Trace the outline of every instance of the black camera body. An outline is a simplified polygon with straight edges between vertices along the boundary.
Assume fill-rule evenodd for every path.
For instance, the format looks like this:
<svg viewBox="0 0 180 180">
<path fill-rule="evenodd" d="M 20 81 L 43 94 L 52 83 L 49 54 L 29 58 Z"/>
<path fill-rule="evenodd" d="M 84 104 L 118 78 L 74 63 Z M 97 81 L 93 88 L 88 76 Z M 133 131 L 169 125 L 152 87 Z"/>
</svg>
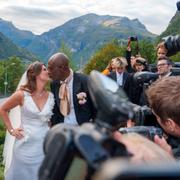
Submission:
<svg viewBox="0 0 180 180">
<path fill-rule="evenodd" d="M 179 0 L 176 4 L 177 6 L 177 10 L 180 11 L 180 2 Z"/>
<path fill-rule="evenodd" d="M 151 108 L 150 109 L 147 105 L 141 106 L 134 104 L 132 104 L 134 113 L 134 117 L 132 119 L 138 127 L 139 126 L 152 126 L 159 127 L 159 126 L 156 119 L 155 115 L 152 113 Z"/>
<path fill-rule="evenodd" d="M 134 117 L 134 113 L 132 104 L 129 100 L 122 88 L 119 88 L 116 82 L 109 78 L 96 71 L 92 71 L 89 78 L 88 84 L 88 88 L 92 99 L 95 106 L 98 110 L 97 115 L 95 122 L 99 127 L 102 127 L 107 129 L 111 131 L 119 129 L 122 125 L 126 123 L 128 119 L 132 119 Z"/>
<path fill-rule="evenodd" d="M 125 128 L 120 128 L 119 130 L 122 134 L 131 133 L 137 133 L 153 141 L 154 141 L 154 136 L 157 135 L 161 138 L 163 136 L 163 132 L 161 128 L 156 127 L 152 126 L 133 126 L 135 127 Z"/>
<path fill-rule="evenodd" d="M 135 36 L 131 36 L 130 39 L 132 41 L 138 41 L 138 38 Z"/>
<path fill-rule="evenodd" d="M 164 43 L 167 50 L 168 50 L 167 55 L 167 56 L 171 56 L 176 54 L 176 53 L 180 51 L 180 35 L 175 35 L 177 36 L 168 36 L 163 38 Z"/>
<path fill-rule="evenodd" d="M 45 157 L 39 171 L 39 180 L 49 180 L 70 179 L 82 179 L 90 178 L 96 170 L 98 170 L 102 163 L 112 157 L 123 156 L 129 156 L 125 146 L 111 138 L 109 134 L 105 133 L 95 125 L 91 123 L 85 123 L 81 126 L 69 126 L 63 123 L 53 126 L 47 134 L 44 143 L 44 149 Z M 74 177 L 76 173 L 76 178 Z"/>
<path fill-rule="evenodd" d="M 144 71 L 140 72 L 136 72 L 133 77 L 134 81 L 138 83 L 137 84 L 141 85 L 145 83 L 149 83 L 149 84 L 154 81 L 158 79 L 159 75 L 156 73 L 151 72 L 147 71 Z"/>
</svg>

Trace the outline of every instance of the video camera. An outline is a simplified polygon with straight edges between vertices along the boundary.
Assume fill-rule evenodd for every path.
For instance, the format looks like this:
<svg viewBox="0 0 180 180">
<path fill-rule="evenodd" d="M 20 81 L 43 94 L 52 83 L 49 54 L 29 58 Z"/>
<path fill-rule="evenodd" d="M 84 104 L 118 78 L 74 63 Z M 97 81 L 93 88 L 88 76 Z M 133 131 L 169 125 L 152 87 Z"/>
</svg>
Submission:
<svg viewBox="0 0 180 180">
<path fill-rule="evenodd" d="M 85 123 L 80 126 L 71 126 L 64 124 L 58 124 L 51 128 L 46 136 L 44 143 L 44 149 L 45 157 L 39 171 L 39 180 L 55 180 L 64 179 L 66 180 L 70 178 L 73 179 L 91 179 L 91 177 L 99 168 L 105 161 L 114 157 L 131 157 L 124 144 L 118 142 L 112 138 L 112 131 L 117 130 L 121 127 L 126 123 L 128 119 L 132 119 L 134 117 L 141 117 L 143 116 L 136 115 L 140 107 L 135 105 L 130 102 L 124 92 L 114 81 L 107 77 L 96 71 L 92 71 L 88 83 L 88 87 L 94 104 L 98 110 L 97 114 L 97 118 L 95 120 L 95 124 L 89 123 Z"/>
<path fill-rule="evenodd" d="M 180 2 L 179 0 L 176 4 L 177 6 L 177 10 L 180 11 Z"/>
<path fill-rule="evenodd" d="M 136 72 L 133 77 L 134 80 L 137 84 L 142 85 L 145 83 L 146 83 L 150 84 L 156 80 L 157 80 L 159 75 L 156 73 L 151 72 L 147 71 L 143 71 L 141 72 Z"/>
<path fill-rule="evenodd" d="M 151 72 L 147 71 L 141 71 L 143 72 L 138 72 L 134 73 L 133 78 L 133 82 L 134 80 L 135 84 L 141 88 L 141 97 L 140 101 L 141 103 L 139 104 L 144 105 L 148 105 L 148 102 L 146 94 L 145 95 L 146 90 L 149 86 L 150 85 L 157 79 L 158 79 L 159 75 L 156 73 Z"/>
<path fill-rule="evenodd" d="M 52 180 L 67 179 L 70 177 L 73 179 L 74 174 L 80 174 L 76 179 L 86 178 L 90 178 L 93 173 L 100 167 L 103 162 L 110 158 L 119 156 L 126 157 L 130 156 L 124 145 L 118 142 L 111 137 L 112 131 L 118 129 L 130 119 L 134 116 L 133 107 L 124 92 L 114 81 L 107 77 L 96 71 L 92 71 L 88 83 L 88 87 L 94 104 L 98 110 L 97 114 L 97 118 L 95 120 L 95 124 L 89 123 L 85 123 L 81 126 L 69 126 L 65 124 L 61 124 L 57 125 L 50 129 L 45 139 L 44 144 L 44 149 L 45 157 L 43 162 L 40 168 L 39 175 L 39 180 Z"/>
<path fill-rule="evenodd" d="M 167 50 L 168 50 L 167 55 L 167 56 L 171 56 L 175 54 L 180 51 L 180 35 L 175 35 L 177 36 L 168 36 L 163 38 L 164 44 Z"/>
<path fill-rule="evenodd" d="M 176 54 L 176 53 L 180 51 L 180 35 L 175 35 L 177 36 L 168 36 L 163 38 L 164 42 L 164 44 L 167 50 L 168 50 L 167 55 L 167 56 L 171 56 Z M 180 2 L 179 0 L 176 4 L 178 13 L 180 12 Z"/>
<path fill-rule="evenodd" d="M 137 133 L 153 141 L 154 141 L 154 136 L 157 135 L 161 138 L 163 136 L 163 132 L 161 128 L 156 127 L 152 126 L 133 126 L 135 127 L 124 128 L 120 128 L 119 130 L 122 134 L 131 133 Z"/>
<path fill-rule="evenodd" d="M 141 106 L 137 105 L 132 103 L 134 114 L 133 118 L 131 119 L 135 122 L 136 126 L 152 126 L 159 127 L 158 123 L 157 122 L 156 118 L 153 113 L 152 114 L 151 107 L 150 109 L 147 105 Z"/>
<path fill-rule="evenodd" d="M 100 127 L 102 127 L 106 128 L 110 130 L 115 130 L 119 129 L 119 127 L 126 123 L 128 119 L 132 119 L 134 116 L 134 112 L 132 104 L 129 100 L 122 88 L 119 88 L 116 82 L 109 78 L 96 71 L 92 71 L 88 82 L 88 86 L 91 97 L 96 108 L 98 109 L 97 116 L 95 123 Z"/>
</svg>

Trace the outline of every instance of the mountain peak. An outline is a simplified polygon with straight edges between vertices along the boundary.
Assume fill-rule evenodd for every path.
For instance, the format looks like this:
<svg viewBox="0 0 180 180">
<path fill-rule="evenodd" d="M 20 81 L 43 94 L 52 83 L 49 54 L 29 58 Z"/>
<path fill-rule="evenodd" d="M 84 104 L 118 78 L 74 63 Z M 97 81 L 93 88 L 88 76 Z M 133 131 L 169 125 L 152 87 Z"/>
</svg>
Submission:
<svg viewBox="0 0 180 180">
<path fill-rule="evenodd" d="M 46 60 L 54 53 L 58 51 L 63 41 L 67 44 L 74 53 L 74 59 L 78 61 L 81 57 L 87 60 L 94 52 L 96 50 L 101 46 L 109 42 L 113 39 L 120 39 L 125 41 L 130 36 L 138 36 L 138 39 L 148 38 L 153 40 L 156 36 L 146 30 L 145 26 L 137 19 L 130 20 L 130 19 L 126 17 L 105 15 L 99 15 L 92 13 L 90 13 L 70 20 L 62 25 L 55 28 L 49 31 L 38 36 L 34 35 L 34 36 L 31 35 L 27 36 L 27 32 L 21 33 L 24 31 L 7 28 L 2 28 L 5 29 L 4 34 L 10 38 L 14 42 L 22 47 L 24 47 L 42 59 Z M 1 27 L 0 31 L 2 31 Z"/>
<path fill-rule="evenodd" d="M 14 26 L 12 22 L 11 21 L 7 21 L 1 18 L 0 19 L 0 23 L 2 24 L 3 23 L 10 26 Z"/>
<path fill-rule="evenodd" d="M 1 32 L 7 37 L 11 40 L 12 40 L 12 42 L 18 45 L 21 43 L 21 47 L 26 47 L 31 41 L 34 37 L 34 35 L 31 31 L 23 30 L 18 29 L 11 21 L 7 21 L 1 18 L 0 21 L 0 32 Z"/>
</svg>

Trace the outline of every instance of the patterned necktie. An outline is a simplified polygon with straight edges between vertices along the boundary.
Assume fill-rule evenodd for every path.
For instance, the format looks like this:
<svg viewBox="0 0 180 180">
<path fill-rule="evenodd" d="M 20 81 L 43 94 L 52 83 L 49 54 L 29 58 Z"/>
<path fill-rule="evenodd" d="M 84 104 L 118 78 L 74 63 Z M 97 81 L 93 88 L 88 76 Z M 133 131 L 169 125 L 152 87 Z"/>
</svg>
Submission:
<svg viewBox="0 0 180 180">
<path fill-rule="evenodd" d="M 61 81 L 61 85 L 59 89 L 60 106 L 60 111 L 63 116 L 67 116 L 70 112 L 70 105 L 71 101 L 70 100 L 70 96 L 69 87 L 67 85 L 71 80 L 73 76 L 73 73 L 71 69 L 70 70 L 70 74 L 66 80 L 62 82 Z"/>
</svg>

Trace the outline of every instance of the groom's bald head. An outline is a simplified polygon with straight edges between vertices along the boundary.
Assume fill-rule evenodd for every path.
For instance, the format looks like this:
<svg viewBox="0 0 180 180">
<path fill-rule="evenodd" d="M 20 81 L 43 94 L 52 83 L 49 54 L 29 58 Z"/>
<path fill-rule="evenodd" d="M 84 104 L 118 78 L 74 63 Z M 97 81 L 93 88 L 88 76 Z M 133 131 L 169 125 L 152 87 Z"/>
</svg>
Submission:
<svg viewBox="0 0 180 180">
<path fill-rule="evenodd" d="M 69 58 L 63 53 L 57 53 L 53 55 L 52 55 L 48 61 L 48 66 L 49 76 L 54 80 L 59 80 L 63 81 L 64 80 L 68 77 L 70 72 L 69 65 Z"/>
</svg>

